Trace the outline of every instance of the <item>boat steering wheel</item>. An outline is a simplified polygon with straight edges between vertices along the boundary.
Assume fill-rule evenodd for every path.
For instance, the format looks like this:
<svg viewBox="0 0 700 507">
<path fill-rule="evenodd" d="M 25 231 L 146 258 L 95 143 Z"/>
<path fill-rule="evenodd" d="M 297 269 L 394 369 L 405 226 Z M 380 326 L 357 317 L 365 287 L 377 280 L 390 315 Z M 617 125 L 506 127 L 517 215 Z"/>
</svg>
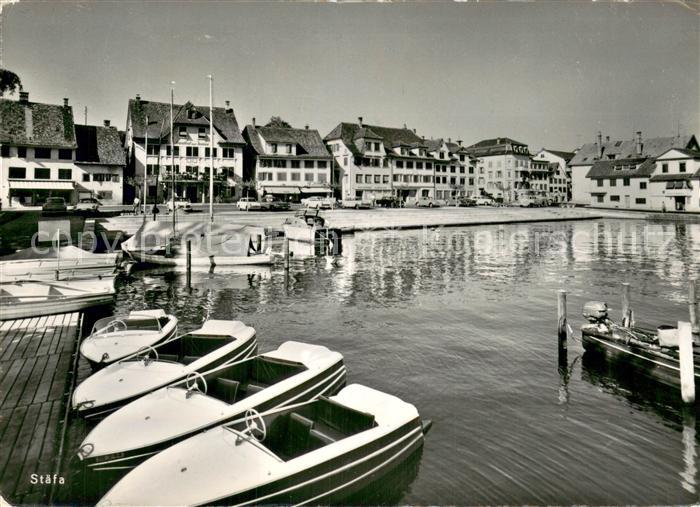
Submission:
<svg viewBox="0 0 700 507">
<path fill-rule="evenodd" d="M 258 441 L 261 442 L 265 440 L 266 436 L 266 425 L 263 418 L 257 410 L 253 409 L 248 409 L 245 414 L 246 424 L 246 432 Z"/>
<path fill-rule="evenodd" d="M 193 371 L 187 375 L 186 379 L 185 384 L 187 390 L 186 397 L 188 398 L 196 391 L 197 391 L 203 394 L 207 394 L 208 387 L 205 379 L 199 372 Z M 203 390 L 199 385 L 199 380 L 201 380 L 203 385 Z"/>
<path fill-rule="evenodd" d="M 143 360 L 144 366 L 148 366 L 149 363 L 153 361 L 158 361 L 159 357 L 156 349 L 151 346 L 142 346 L 137 352 L 135 358 L 138 360 Z M 151 353 L 153 353 L 153 358 L 151 357 Z"/>
</svg>

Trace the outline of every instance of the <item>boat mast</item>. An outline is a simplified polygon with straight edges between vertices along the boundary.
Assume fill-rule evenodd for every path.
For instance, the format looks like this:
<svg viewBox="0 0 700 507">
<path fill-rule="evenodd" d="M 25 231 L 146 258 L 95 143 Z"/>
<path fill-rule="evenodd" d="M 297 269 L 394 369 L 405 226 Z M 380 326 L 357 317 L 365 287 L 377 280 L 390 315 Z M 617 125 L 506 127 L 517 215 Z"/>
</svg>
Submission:
<svg viewBox="0 0 700 507">
<path fill-rule="evenodd" d="M 213 174 L 214 176 L 213 162 L 214 158 L 213 153 L 213 148 L 214 144 L 213 141 L 214 137 L 213 122 L 213 76 L 208 74 L 209 84 L 209 118 L 210 122 L 209 141 L 210 166 L 209 169 L 209 206 L 210 222 L 214 222 L 213 207 Z"/>
<path fill-rule="evenodd" d="M 172 195 L 171 194 L 172 202 L 172 224 L 173 236 L 176 231 L 176 219 L 175 190 L 175 162 L 173 142 L 173 113 L 174 91 L 174 86 L 175 82 L 171 80 L 170 101 L 170 141 L 171 163 L 171 173 Z"/>
<path fill-rule="evenodd" d="M 145 144 L 145 160 L 144 171 L 143 194 L 143 221 L 146 222 L 146 205 L 147 183 L 147 178 L 148 156 L 148 136 L 149 118 L 146 114 L 146 121 Z"/>
</svg>

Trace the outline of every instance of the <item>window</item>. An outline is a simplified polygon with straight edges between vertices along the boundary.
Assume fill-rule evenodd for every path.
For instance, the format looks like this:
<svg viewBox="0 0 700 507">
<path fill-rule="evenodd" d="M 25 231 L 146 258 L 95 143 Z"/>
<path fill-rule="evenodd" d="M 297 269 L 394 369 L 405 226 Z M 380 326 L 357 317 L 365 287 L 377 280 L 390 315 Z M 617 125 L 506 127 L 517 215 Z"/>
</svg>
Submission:
<svg viewBox="0 0 700 507">
<path fill-rule="evenodd" d="M 62 160 L 72 160 L 72 150 L 70 149 L 59 149 L 58 152 L 58 158 Z"/>
<path fill-rule="evenodd" d="M 179 129 L 179 137 L 187 137 L 187 127 L 185 126 L 180 126 Z"/>
<path fill-rule="evenodd" d="M 26 179 L 26 168 L 22 167 L 10 167 L 9 169 L 9 173 L 8 175 L 9 179 Z"/>
<path fill-rule="evenodd" d="M 19 146 L 21 147 L 17 147 L 17 156 L 21 158 L 26 158 L 27 154 L 27 148 L 23 146 Z"/>
<path fill-rule="evenodd" d="M 396 163 L 396 167 L 399 168 L 403 168 L 404 166 L 403 161 L 399 160 L 397 160 Z"/>
<path fill-rule="evenodd" d="M 417 175 L 414 175 L 412 179 L 413 182 L 416 183 L 420 183 L 420 179 L 421 177 Z"/>
<path fill-rule="evenodd" d="M 327 163 L 325 160 L 321 160 L 317 162 L 317 167 L 320 169 L 324 169 L 327 167 Z"/>
<path fill-rule="evenodd" d="M 210 151 L 209 147 L 205 147 L 205 157 L 209 158 L 210 156 Z M 217 158 L 217 148 L 213 148 L 213 157 Z"/>
<path fill-rule="evenodd" d="M 616 185 L 616 179 L 612 178 L 609 181 L 609 183 L 611 187 L 615 187 Z"/>
<path fill-rule="evenodd" d="M 623 180 L 623 186 L 630 186 L 630 178 L 628 177 L 624 177 Z"/>
<path fill-rule="evenodd" d="M 5 157 L 10 157 L 10 146 L 2 144 L 4 145 L 0 146 L 0 156 Z"/>
<path fill-rule="evenodd" d="M 686 163 L 684 162 L 680 162 L 679 165 L 679 172 L 681 173 L 685 173 L 686 171 Z"/>
<path fill-rule="evenodd" d="M 234 148 L 222 148 L 222 154 L 223 158 L 235 158 L 235 152 Z"/>
<path fill-rule="evenodd" d="M 374 183 L 377 184 L 381 183 L 381 176 L 379 175 L 374 175 Z"/>
<path fill-rule="evenodd" d="M 287 144 L 286 147 L 286 152 L 287 154 L 291 154 L 292 152 L 292 146 L 291 144 Z"/>
<path fill-rule="evenodd" d="M 620 200 L 620 196 L 618 195 L 611 195 L 610 197 L 610 201 L 613 202 L 619 202 Z"/>
<path fill-rule="evenodd" d="M 288 161 L 284 160 L 273 160 L 273 166 L 276 168 L 286 168 L 287 164 L 285 163 Z"/>
<path fill-rule="evenodd" d="M 423 169 L 423 163 L 421 162 L 416 162 L 416 169 Z"/>
<path fill-rule="evenodd" d="M 390 175 L 383 175 L 383 183 L 385 184 L 389 184 L 390 181 L 389 176 Z"/>
<path fill-rule="evenodd" d="M 639 186 L 639 188 L 643 190 L 646 189 L 647 189 L 647 182 L 643 181 L 640 181 Z"/>
<path fill-rule="evenodd" d="M 277 153 L 277 145 L 276 143 L 272 143 L 270 146 L 271 152 L 273 153 Z"/>
<path fill-rule="evenodd" d="M 636 198 L 635 200 L 635 204 L 646 204 L 646 198 Z"/>
<path fill-rule="evenodd" d="M 169 156 L 171 155 L 171 147 L 170 145 L 166 145 L 166 155 Z M 175 156 L 179 156 L 179 146 L 174 146 L 174 154 Z"/>
<path fill-rule="evenodd" d="M 348 157 L 344 157 L 343 161 L 343 165 L 347 166 L 348 164 Z"/>
<path fill-rule="evenodd" d="M 668 173 L 668 165 L 667 163 L 663 163 L 662 166 L 662 173 Z"/>
<path fill-rule="evenodd" d="M 310 169 L 308 168 L 314 168 L 314 161 L 312 160 L 305 160 L 304 163 L 304 168 Z"/>
<path fill-rule="evenodd" d="M 287 173 L 285 172 L 278 172 L 277 175 L 277 181 L 287 181 Z"/>
<path fill-rule="evenodd" d="M 356 177 L 356 183 L 362 183 L 363 179 L 361 174 L 357 174 Z"/>
<path fill-rule="evenodd" d="M 396 182 L 400 182 L 401 180 L 401 175 L 395 174 L 393 176 L 393 181 Z"/>
<path fill-rule="evenodd" d="M 299 172 L 292 172 L 291 175 L 291 181 L 300 181 L 300 176 L 301 176 Z"/>
<path fill-rule="evenodd" d="M 82 181 L 85 182 L 89 182 L 90 180 L 90 174 L 88 173 L 83 173 L 82 177 Z"/>
<path fill-rule="evenodd" d="M 414 166 L 413 161 L 407 161 L 406 164 L 406 168 L 409 169 L 413 169 Z"/>
<path fill-rule="evenodd" d="M 195 146 L 187 146 L 186 149 L 186 156 L 189 157 L 198 157 L 199 155 L 199 148 Z"/>
<path fill-rule="evenodd" d="M 40 159 L 51 159 L 51 149 L 49 148 L 35 148 L 34 150 L 34 154 L 35 158 Z"/>
<path fill-rule="evenodd" d="M 206 128 L 204 127 L 198 127 L 198 136 L 200 139 L 205 138 L 207 137 L 206 130 Z"/>
<path fill-rule="evenodd" d="M 432 169 L 432 165 L 434 165 L 430 162 L 426 162 L 426 169 L 430 170 Z"/>
<path fill-rule="evenodd" d="M 326 183 L 327 179 L 327 177 L 325 173 L 320 173 L 318 176 L 318 182 L 321 183 Z"/>
<path fill-rule="evenodd" d="M 71 180 L 72 178 L 72 170 L 68 168 L 64 169 L 65 168 L 59 168 L 58 172 L 58 176 L 59 180 Z"/>
<path fill-rule="evenodd" d="M 368 184 L 372 183 L 372 176 L 370 175 L 365 175 L 364 182 Z"/>
<path fill-rule="evenodd" d="M 604 196 L 602 195 L 598 195 L 597 194 L 596 199 L 598 203 L 603 203 L 604 201 Z"/>
<path fill-rule="evenodd" d="M 314 176 L 313 173 L 308 173 L 308 172 L 304 174 L 304 180 L 307 182 L 311 182 L 314 180 Z"/>
<path fill-rule="evenodd" d="M 300 161 L 298 160 L 292 160 L 291 163 L 291 168 L 300 168 Z"/>
<path fill-rule="evenodd" d="M 34 171 L 34 179 L 50 179 L 50 169 L 48 168 L 35 168 Z"/>
</svg>

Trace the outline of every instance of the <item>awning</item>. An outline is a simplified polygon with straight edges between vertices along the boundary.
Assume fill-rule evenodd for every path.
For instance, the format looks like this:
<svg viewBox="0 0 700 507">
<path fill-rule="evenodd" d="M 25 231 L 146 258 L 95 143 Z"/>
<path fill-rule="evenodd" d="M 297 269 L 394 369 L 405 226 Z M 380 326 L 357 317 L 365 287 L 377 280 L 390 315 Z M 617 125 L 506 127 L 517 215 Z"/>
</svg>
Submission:
<svg viewBox="0 0 700 507">
<path fill-rule="evenodd" d="M 11 189 L 50 190 L 67 190 L 71 191 L 74 190 L 74 181 L 62 181 L 40 180 L 10 180 L 9 185 Z"/>
<path fill-rule="evenodd" d="M 280 186 L 270 187 L 266 186 L 262 188 L 265 192 L 275 194 L 299 194 L 300 192 L 299 187 L 292 187 Z"/>
</svg>

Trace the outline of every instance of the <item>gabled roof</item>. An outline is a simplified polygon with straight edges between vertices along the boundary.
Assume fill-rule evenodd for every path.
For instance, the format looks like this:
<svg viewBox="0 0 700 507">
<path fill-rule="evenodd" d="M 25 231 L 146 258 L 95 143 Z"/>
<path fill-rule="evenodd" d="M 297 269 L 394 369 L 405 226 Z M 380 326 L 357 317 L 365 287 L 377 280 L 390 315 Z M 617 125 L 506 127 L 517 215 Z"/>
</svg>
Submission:
<svg viewBox="0 0 700 507">
<path fill-rule="evenodd" d="M 297 145 L 297 156 L 332 158 L 318 131 L 313 129 L 302 129 L 275 127 L 263 127 L 247 125 L 244 130 L 244 136 L 250 145 L 258 155 L 271 155 L 266 153 L 262 144 L 260 137 L 261 136 L 268 142 L 284 143 Z"/>
<path fill-rule="evenodd" d="M 694 150 L 693 149 L 679 148 L 674 147 L 667 150 L 656 157 L 660 158 L 664 155 L 672 151 L 676 151 L 689 158 L 696 159 L 700 159 L 700 151 Z"/>
<path fill-rule="evenodd" d="M 128 119 L 131 123 L 134 139 L 144 139 L 146 134 L 146 116 L 149 122 L 148 137 L 152 139 L 168 139 L 170 132 L 170 103 L 148 101 L 140 99 L 130 99 L 128 105 Z M 233 110 L 220 107 L 213 107 L 213 121 L 214 127 L 225 143 L 243 144 L 245 143 Z M 209 124 L 209 106 L 198 106 L 188 103 L 173 106 L 173 125 L 200 125 L 205 126 Z M 191 109 L 200 114 L 196 118 L 189 118 L 186 112 Z"/>
<path fill-rule="evenodd" d="M 661 137 L 645 139 L 642 140 L 642 157 L 657 157 L 672 148 L 692 148 L 697 146 L 697 142 L 694 135 L 689 136 Z M 635 140 L 618 140 L 616 141 L 607 141 L 602 143 L 603 153 L 603 159 L 607 159 L 608 155 L 615 155 L 615 159 L 625 159 L 639 157 L 637 153 Z M 589 143 L 582 146 L 569 163 L 570 166 L 583 165 L 592 165 L 598 158 L 598 148 L 597 143 Z"/>
<path fill-rule="evenodd" d="M 544 148 L 540 151 L 545 151 L 559 157 L 563 159 L 568 163 L 574 156 L 576 152 L 571 152 L 555 150 Z"/>
<path fill-rule="evenodd" d="M 586 177 L 590 179 L 618 178 L 631 177 L 629 178 L 642 177 L 648 177 L 653 174 L 655 167 L 655 160 L 652 158 L 628 158 L 617 160 L 603 160 L 595 162 L 589 170 Z"/>
<path fill-rule="evenodd" d="M 651 177 L 650 180 L 652 182 L 677 181 L 683 181 L 693 179 L 700 177 L 698 174 L 688 173 L 683 173 L 681 174 L 658 174 Z"/>
<path fill-rule="evenodd" d="M 116 128 L 110 127 L 75 125 L 75 130 L 77 142 L 76 159 L 76 163 L 81 163 L 107 165 L 115 165 L 124 166 L 126 162 L 125 154 L 122 142 L 120 138 L 119 132 Z"/>
<path fill-rule="evenodd" d="M 499 137 L 501 138 L 486 139 L 467 147 L 466 151 L 475 156 L 483 156 L 498 155 L 513 152 L 512 146 L 521 146 L 527 148 L 527 144 L 505 137 Z"/>
<path fill-rule="evenodd" d="M 368 132 L 370 132 L 374 139 L 381 140 L 388 153 L 394 146 L 405 146 L 416 147 L 425 145 L 424 140 L 411 130 L 404 128 L 394 128 L 369 125 L 364 125 L 360 128 L 359 124 L 342 122 L 335 127 L 331 132 L 324 137 L 324 141 L 328 141 L 341 139 L 354 155 L 361 155 L 355 142 Z"/>
<path fill-rule="evenodd" d="M 6 99 L 0 99 L 0 143 L 17 145 L 65 148 L 76 148 L 76 143 L 72 107 L 34 102 L 21 103 L 17 101 Z"/>
</svg>

